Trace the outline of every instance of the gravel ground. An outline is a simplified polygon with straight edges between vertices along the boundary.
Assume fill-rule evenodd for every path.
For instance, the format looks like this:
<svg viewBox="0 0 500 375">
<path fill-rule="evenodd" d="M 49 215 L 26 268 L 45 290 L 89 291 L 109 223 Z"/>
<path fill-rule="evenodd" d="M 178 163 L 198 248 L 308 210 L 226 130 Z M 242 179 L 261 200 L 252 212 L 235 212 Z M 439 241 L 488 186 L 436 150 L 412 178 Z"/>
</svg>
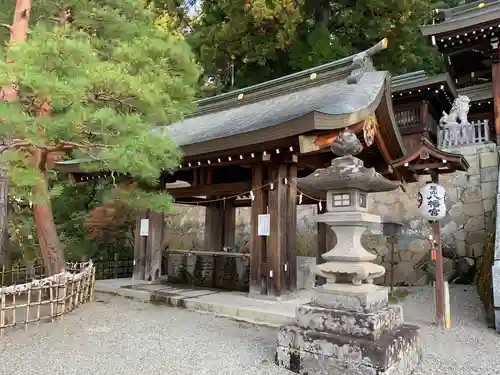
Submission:
<svg viewBox="0 0 500 375">
<path fill-rule="evenodd" d="M 464 375 L 469 374 L 496 375 L 500 373 L 500 336 L 492 329 L 487 328 L 484 317 L 481 303 L 478 298 L 475 286 L 455 286 L 450 286 L 450 300 L 452 319 L 452 328 L 448 330 L 439 329 L 432 324 L 434 316 L 433 306 L 434 302 L 433 288 L 414 288 L 412 293 L 403 303 L 405 319 L 407 322 L 419 325 L 424 346 L 424 361 L 413 375 Z"/>
<path fill-rule="evenodd" d="M 26 333 L 20 329 L 0 339 L 0 374 L 80 375 L 201 375 L 206 374 L 227 375 L 291 375 L 291 373 L 274 365 L 272 360 L 275 348 L 276 330 L 244 324 L 206 314 L 201 314 L 175 308 L 156 306 L 118 297 L 100 295 L 97 302 L 85 306 L 58 323 L 41 325 Z M 498 374 L 500 366 L 500 336 L 485 326 L 479 302 L 473 287 L 455 287 L 451 290 L 453 328 L 445 332 L 431 326 L 433 297 L 432 290 L 427 288 L 416 289 L 404 302 L 406 321 L 420 325 L 425 348 L 425 359 L 414 375 L 457 375 L 478 373 L 482 375 Z"/>
</svg>

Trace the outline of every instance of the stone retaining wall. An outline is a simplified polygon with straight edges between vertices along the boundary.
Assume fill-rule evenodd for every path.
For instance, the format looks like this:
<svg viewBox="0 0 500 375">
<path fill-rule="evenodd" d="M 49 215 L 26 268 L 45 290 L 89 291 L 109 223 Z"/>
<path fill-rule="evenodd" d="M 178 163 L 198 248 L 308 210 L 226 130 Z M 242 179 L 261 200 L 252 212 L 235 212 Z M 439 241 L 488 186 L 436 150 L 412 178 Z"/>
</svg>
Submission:
<svg viewBox="0 0 500 375">
<path fill-rule="evenodd" d="M 456 252 L 458 256 L 467 257 L 470 265 L 480 260 L 488 233 L 494 230 L 494 214 L 498 176 L 498 158 L 495 144 L 482 144 L 449 150 L 455 153 L 462 153 L 471 166 L 467 172 L 458 172 L 440 176 L 440 183 L 445 187 L 447 194 L 446 202 L 448 214 L 441 222 L 443 244 Z M 417 183 L 405 185 L 405 193 L 400 188 L 397 192 L 369 194 L 369 205 L 371 213 L 380 215 L 384 221 L 400 221 L 403 225 L 403 236 L 400 240 L 399 251 L 395 260 L 395 283 L 412 285 L 425 283 L 426 274 L 421 267 L 415 270 L 416 266 L 423 264 L 428 260 L 429 243 L 426 239 L 430 229 L 425 221 L 419 217 L 417 205 L 417 192 L 431 178 L 422 176 Z M 379 262 L 388 269 L 390 268 L 390 254 L 382 239 L 371 239 L 366 241 L 366 246 L 377 253 Z M 453 262 L 445 258 L 445 273 L 450 276 L 453 271 Z"/>
</svg>

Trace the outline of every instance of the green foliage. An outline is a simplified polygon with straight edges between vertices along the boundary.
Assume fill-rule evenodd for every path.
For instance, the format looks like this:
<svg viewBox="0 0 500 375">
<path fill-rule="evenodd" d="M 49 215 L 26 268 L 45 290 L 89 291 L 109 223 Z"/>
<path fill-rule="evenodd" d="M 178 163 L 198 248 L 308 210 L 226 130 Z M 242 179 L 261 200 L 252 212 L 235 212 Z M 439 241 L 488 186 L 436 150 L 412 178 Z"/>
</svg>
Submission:
<svg viewBox="0 0 500 375">
<path fill-rule="evenodd" d="M 43 151 L 73 150 L 73 156 L 99 159 L 102 167 L 127 174 L 154 185 L 161 170 L 175 169 L 181 156 L 178 148 L 167 138 L 150 135 L 151 124 L 166 124 L 179 120 L 183 114 L 192 110 L 192 102 L 199 73 L 188 46 L 163 28 L 155 26 L 156 14 L 139 1 L 132 0 L 72 1 L 54 1 L 45 8 L 45 16 L 32 23 L 28 43 L 10 46 L 0 53 L 0 86 L 18 82 L 20 97 L 19 103 L 0 102 L 0 138 L 19 139 Z M 2 165 L 18 189 L 17 194 L 26 196 L 40 175 L 30 164 L 32 159 L 27 156 L 28 147 L 20 147 L 2 153 Z M 61 9 L 72 9 L 69 23 L 60 25 L 50 19 L 61 20 Z M 37 112 L 44 102 L 50 103 L 50 116 L 38 117 Z"/>
<path fill-rule="evenodd" d="M 128 206 L 132 211 L 136 212 L 145 207 L 154 207 L 156 211 L 165 212 L 171 211 L 173 200 L 172 196 L 165 192 L 161 193 L 151 192 L 135 188 L 131 189 L 115 189 L 110 191 L 106 200 L 111 200 L 119 202 Z"/>
<path fill-rule="evenodd" d="M 191 16 L 189 13 L 189 8 L 194 6 L 197 1 L 195 0 L 152 0 L 150 5 L 157 15 L 157 18 L 155 22 L 156 25 L 167 30 L 177 36 L 178 38 L 183 39 L 184 34 L 189 31 L 192 20 Z"/>
<path fill-rule="evenodd" d="M 93 209 L 102 205 L 106 200 L 110 190 L 114 188 L 111 181 L 95 180 L 86 184 L 66 185 L 60 194 L 52 200 L 54 219 L 57 226 L 61 241 L 65 248 L 65 253 L 67 261 L 79 261 L 83 259 L 112 259 L 114 253 L 125 254 L 125 257 L 129 257 L 134 245 L 130 240 L 133 225 L 124 225 L 120 223 L 119 227 L 111 226 L 109 233 L 110 240 L 106 241 L 89 235 L 89 231 L 86 224 L 90 220 Z"/>
<path fill-rule="evenodd" d="M 10 242 L 10 251 L 11 261 L 14 262 L 21 259 L 24 261 L 29 261 L 34 260 L 37 256 L 38 251 L 33 217 L 31 213 L 31 208 L 29 202 L 18 197 L 13 196 L 9 200 L 9 213 L 8 230 Z"/>
<path fill-rule="evenodd" d="M 34 257 L 37 245 L 30 205 L 40 199 L 51 199 L 56 224 L 68 259 L 77 260 L 83 256 L 94 257 L 103 245 L 90 241 L 84 224 L 93 208 L 109 197 L 109 190 L 134 208 L 168 209 L 171 198 L 144 191 L 119 191 L 112 182 L 68 187 L 65 175 L 51 170 L 46 177 L 35 163 L 35 155 L 40 151 L 50 157 L 53 152 L 67 152 L 69 157 L 97 160 L 88 167 L 108 169 L 131 176 L 145 186 L 156 186 L 160 171 L 174 169 L 179 165 L 180 151 L 168 138 L 150 135 L 151 126 L 179 121 L 184 114 L 191 111 L 200 71 L 187 44 L 175 34 L 174 27 L 167 27 L 157 20 L 168 8 L 150 2 L 134 0 L 58 0 L 33 2 L 28 41 L 21 45 L 8 45 L 8 28 L 0 28 L 0 86 L 18 84 L 20 100 L 12 103 L 0 102 L 0 139 L 8 139 L 10 148 L 0 154 L 0 165 L 10 179 L 10 195 L 15 198 L 11 206 L 10 239 L 28 260 Z M 15 1 L 0 0 L 0 23 L 8 24 L 12 22 Z M 130 249 L 130 236 L 127 232 L 122 239 L 118 234 L 112 244 L 106 243 L 106 251 L 115 252 L 126 247 Z M 49 176 L 50 192 L 44 196 L 35 196 L 33 188 Z M 49 110 L 47 116 L 37 115 L 44 107 Z M 180 11 L 174 20 L 180 20 Z M 180 21 L 174 26 L 182 27 Z"/>
<path fill-rule="evenodd" d="M 205 70 L 205 78 L 213 77 L 215 81 L 203 86 L 201 95 L 209 95 L 222 91 L 244 87 L 308 68 L 353 54 L 369 48 L 385 37 L 389 38 L 389 48 L 374 59 L 379 69 L 385 69 L 397 74 L 423 69 L 432 74 L 444 69 L 442 58 L 438 52 L 420 32 L 420 26 L 430 19 L 434 1 L 424 0 L 368 0 L 360 1 L 338 0 L 334 2 L 326 0 L 248 0 L 249 6 L 246 10 L 243 1 L 219 0 L 204 0 L 202 4 L 200 16 L 192 25 L 193 32 L 187 36 Z"/>
<path fill-rule="evenodd" d="M 251 6 L 247 11 L 244 7 L 243 1 L 225 0 L 217 1 L 203 1 L 201 9 L 201 15 L 192 25 L 193 32 L 188 36 L 188 40 L 194 47 L 205 70 L 206 75 L 215 77 L 218 83 L 225 85 L 231 81 L 232 65 L 234 65 L 235 82 L 237 87 L 247 86 L 255 82 L 257 77 L 260 82 L 287 73 L 286 61 L 282 61 L 282 54 L 293 45 L 296 35 L 297 28 L 302 21 L 301 9 L 302 1 L 288 0 L 257 0 L 251 1 Z"/>
</svg>

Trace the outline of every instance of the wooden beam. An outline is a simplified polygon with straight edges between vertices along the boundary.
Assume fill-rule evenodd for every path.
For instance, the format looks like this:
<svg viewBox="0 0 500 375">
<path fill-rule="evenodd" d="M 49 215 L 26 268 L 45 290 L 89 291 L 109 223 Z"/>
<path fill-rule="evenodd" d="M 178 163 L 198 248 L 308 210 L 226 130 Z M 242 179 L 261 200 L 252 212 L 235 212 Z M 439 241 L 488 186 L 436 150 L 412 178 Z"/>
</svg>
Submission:
<svg viewBox="0 0 500 375">
<path fill-rule="evenodd" d="M 217 256 L 223 256 L 233 258 L 247 258 L 251 255 L 247 253 L 234 253 L 222 251 L 218 251 L 212 252 L 213 251 L 193 250 L 172 249 L 168 249 L 167 253 L 172 254 L 198 255 L 202 256 L 206 255 Z"/>
<path fill-rule="evenodd" d="M 298 148 L 298 140 L 297 136 L 293 136 L 273 141 L 266 142 L 250 146 L 246 146 L 237 148 L 227 148 L 226 150 L 191 156 L 184 157 L 181 163 L 185 164 L 188 162 L 192 163 L 193 167 L 197 167 L 197 161 L 206 160 L 210 160 L 215 161 L 219 158 L 223 158 L 227 159 L 229 156 L 238 158 L 237 157 L 241 154 L 261 153 L 265 151 L 268 152 L 278 149 L 282 151 L 288 150 L 291 147 Z"/>
<path fill-rule="evenodd" d="M 332 142 L 336 140 L 338 136 L 344 129 L 342 128 L 329 131 L 324 133 L 312 135 L 303 135 L 299 136 L 299 144 L 301 154 L 315 152 L 325 148 L 329 146 Z M 362 130 L 365 120 L 355 124 L 348 127 L 350 131 L 356 134 Z"/>
<path fill-rule="evenodd" d="M 297 157 L 298 147 L 292 147 L 292 151 L 290 148 L 278 149 L 279 153 L 276 152 L 276 148 L 264 152 L 267 154 L 256 152 L 248 154 L 240 153 L 242 154 L 233 155 L 229 158 L 218 157 L 211 159 L 200 159 L 194 162 L 187 162 L 183 161 L 178 171 L 182 171 L 204 169 L 208 167 L 238 166 L 245 167 L 251 167 L 253 164 L 260 163 L 276 162 L 284 160 L 288 162 L 293 162 L 293 159 Z"/>
<path fill-rule="evenodd" d="M 266 238 L 258 235 L 258 215 L 267 213 L 267 191 L 257 188 L 263 186 L 265 182 L 263 165 L 254 165 L 252 169 L 252 187 L 254 190 L 254 199 L 251 203 L 251 222 L 250 245 L 251 260 L 250 261 L 250 280 L 249 293 L 256 295 L 263 295 L 267 294 L 267 265 Z"/>
<path fill-rule="evenodd" d="M 438 169 L 446 167 L 448 167 L 448 163 L 436 162 L 432 162 L 434 163 L 429 163 L 415 164 L 409 165 L 408 169 L 414 170 L 433 169 Z"/>
<path fill-rule="evenodd" d="M 220 196 L 231 196 L 251 191 L 251 181 L 244 181 L 242 182 L 227 183 L 219 184 L 205 185 L 193 186 L 182 188 L 175 188 L 167 190 L 169 194 L 176 198 L 215 195 Z"/>
<path fill-rule="evenodd" d="M 337 129 L 337 130 L 327 133 L 318 135 L 313 143 L 320 148 L 325 148 L 327 147 L 336 140 L 339 134 L 345 130 L 343 129 Z M 365 120 L 350 126 L 349 129 L 352 133 L 356 134 L 362 130 Z"/>
<path fill-rule="evenodd" d="M 392 165 L 392 160 L 390 154 L 390 153 L 386 144 L 385 141 L 380 133 L 380 125 L 376 132 L 375 136 L 375 140 L 382 153 L 384 160 L 389 167 Z M 392 172 L 400 181 L 402 177 L 399 172 L 394 168 Z"/>
</svg>

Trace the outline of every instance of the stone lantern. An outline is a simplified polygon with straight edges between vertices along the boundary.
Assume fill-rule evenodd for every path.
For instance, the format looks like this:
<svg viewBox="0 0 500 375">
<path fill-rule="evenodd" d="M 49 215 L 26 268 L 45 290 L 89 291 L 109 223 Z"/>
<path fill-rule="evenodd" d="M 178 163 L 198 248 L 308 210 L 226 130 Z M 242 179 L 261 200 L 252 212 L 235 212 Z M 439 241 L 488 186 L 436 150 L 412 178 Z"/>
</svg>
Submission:
<svg viewBox="0 0 500 375">
<path fill-rule="evenodd" d="M 327 199 L 326 212 L 317 216 L 316 220 L 330 226 L 337 236 L 337 245 L 322 256 L 326 262 L 316 266 L 315 272 L 326 279 L 326 284 L 316 288 L 313 302 L 297 307 L 295 324 L 281 328 L 278 340 L 277 363 L 301 374 L 314 373 L 325 368 L 328 373 L 377 374 L 388 374 L 402 366 L 410 373 L 420 361 L 421 351 L 417 327 L 402 324 L 402 310 L 400 306 L 388 306 L 388 289 L 373 284 L 374 279 L 385 274 L 384 266 L 371 263 L 377 258 L 362 246 L 361 237 L 368 228 L 377 233 L 381 233 L 381 217 L 368 213 L 367 194 L 374 192 L 388 192 L 396 189 L 400 183 L 386 179 L 372 168 L 366 168 L 361 160 L 352 155 L 363 150 L 356 136 L 346 129 L 332 145 L 332 150 L 341 157 L 332 160 L 330 167 L 318 170 L 306 177 L 297 179 L 298 189 L 318 199 Z"/>
</svg>

